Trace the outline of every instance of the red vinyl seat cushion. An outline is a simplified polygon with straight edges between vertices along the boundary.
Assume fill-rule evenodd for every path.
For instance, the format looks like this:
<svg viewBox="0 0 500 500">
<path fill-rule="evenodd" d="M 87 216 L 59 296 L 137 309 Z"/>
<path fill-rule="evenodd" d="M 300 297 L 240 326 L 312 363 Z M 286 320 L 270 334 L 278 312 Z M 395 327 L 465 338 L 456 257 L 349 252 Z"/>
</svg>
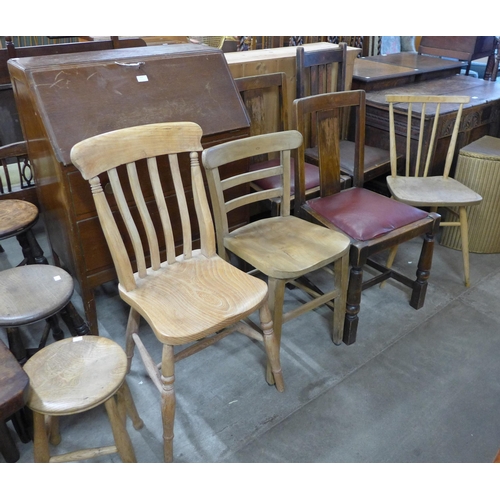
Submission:
<svg viewBox="0 0 500 500">
<path fill-rule="evenodd" d="M 427 212 L 386 197 L 363 188 L 351 188 L 327 197 L 311 199 L 305 204 L 329 221 L 346 234 L 355 240 L 366 241 L 379 237 L 401 227 L 423 219 L 429 216 Z"/>
</svg>

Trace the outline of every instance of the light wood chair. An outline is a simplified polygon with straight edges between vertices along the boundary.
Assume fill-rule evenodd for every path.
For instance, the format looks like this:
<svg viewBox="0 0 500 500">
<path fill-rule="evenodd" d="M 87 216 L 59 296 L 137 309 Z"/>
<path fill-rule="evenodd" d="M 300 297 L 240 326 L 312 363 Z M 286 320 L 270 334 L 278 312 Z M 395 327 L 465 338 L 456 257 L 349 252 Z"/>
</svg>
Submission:
<svg viewBox="0 0 500 500">
<path fill-rule="evenodd" d="M 29 378 L 27 405 L 33 412 L 34 436 L 34 461 L 55 463 L 86 460 L 109 454 L 118 452 L 123 462 L 137 462 L 130 438 L 126 430 L 126 420 L 127 414 L 131 419 L 136 430 L 143 426 L 125 380 L 127 369 L 127 358 L 122 348 L 115 342 L 104 337 L 86 336 L 63 340 L 50 345 L 36 353 L 23 367 Z M 115 445 L 79 450 L 60 455 L 52 455 L 49 444 L 58 445 L 61 441 L 59 430 L 59 417 L 78 414 L 96 407 L 104 404 L 112 429 Z"/>
<path fill-rule="evenodd" d="M 338 232 L 328 230 L 290 215 L 290 160 L 291 150 L 296 149 L 302 142 L 302 135 L 296 131 L 284 131 L 236 140 L 206 149 L 202 155 L 202 162 L 206 170 L 217 232 L 218 253 L 228 261 L 231 254 L 246 262 L 267 277 L 270 291 L 269 301 L 272 314 L 275 333 L 280 340 L 283 323 L 325 304 L 331 304 L 334 309 L 332 335 L 333 343 L 341 343 L 347 284 L 349 239 Z M 230 232 L 228 228 L 228 215 L 233 209 L 267 199 L 280 199 L 281 215 L 251 222 Z M 221 181 L 218 168 L 229 163 L 251 157 L 259 153 L 265 154 L 273 152 L 281 154 L 279 161 L 275 166 L 234 176 Z M 281 180 L 280 187 L 254 192 L 229 201 L 225 201 L 225 190 L 271 176 L 279 176 Z M 306 274 L 333 265 L 333 288 L 327 293 L 318 293 L 317 289 L 303 284 Z M 285 288 L 288 283 L 304 290 L 314 298 L 289 311 L 283 312 Z"/>
<path fill-rule="evenodd" d="M 296 64 L 296 73 L 297 81 L 296 98 L 300 98 L 332 92 L 341 92 L 347 90 L 346 71 L 347 44 L 343 42 L 338 44 L 338 50 L 329 49 L 308 51 L 301 47 L 297 47 Z M 390 171 L 390 156 L 389 151 L 376 147 L 365 145 L 364 158 L 364 182 L 370 181 Z M 345 113 L 340 131 L 340 163 L 341 173 L 353 180 L 354 174 L 355 154 L 356 146 L 355 141 L 349 139 L 349 126 L 350 118 L 349 114 Z M 306 142 L 306 162 L 319 165 L 317 133 L 313 123 L 314 117 L 311 117 L 311 121 L 305 124 L 305 137 L 309 138 Z M 352 182 L 342 187 L 350 187 Z"/>
<path fill-rule="evenodd" d="M 88 139 L 74 146 L 71 152 L 72 162 L 90 183 L 98 214 L 118 275 L 120 296 L 131 307 L 126 333 L 126 350 L 130 366 L 135 344 L 150 376 L 161 394 L 165 462 L 173 461 L 173 434 L 175 409 L 174 362 L 194 353 L 235 331 L 263 341 L 278 391 L 284 390 L 277 343 L 267 302 L 268 288 L 263 281 L 248 275 L 225 261 L 216 254 L 214 229 L 199 163 L 202 129 L 195 123 L 179 122 L 145 125 L 111 132 Z M 162 345 L 162 361 L 158 367 L 146 350 L 139 336 L 140 317 L 145 319 Z M 200 237 L 199 249 L 194 249 L 188 205 L 195 210 Z M 251 313 L 259 311 L 263 333 L 244 321 Z M 190 174 L 192 183 L 192 201 L 187 199 L 182 179 Z M 134 197 L 139 214 L 131 214 L 126 199 L 126 195 Z M 191 344 L 187 347 L 174 355 L 174 347 Z M 165 260 L 160 255 L 160 244 L 166 247 Z M 169 198 L 168 203 L 162 186 L 167 186 Z M 99 175 L 107 182 L 103 188 Z"/>
<path fill-rule="evenodd" d="M 431 212 L 436 212 L 438 208 L 445 208 L 457 216 L 459 220 L 444 220 L 440 226 L 460 226 L 461 232 L 465 287 L 470 285 L 468 231 L 466 207 L 480 203 L 483 198 L 471 189 L 450 177 L 450 171 L 454 158 L 463 105 L 470 101 L 470 96 L 389 95 L 385 97 L 389 103 L 390 123 L 391 175 L 386 179 L 389 189 L 394 199 L 414 207 L 430 207 Z M 442 176 L 428 176 L 428 171 L 434 151 L 437 130 L 441 112 L 445 112 L 458 108 L 451 137 Z M 400 145 L 399 151 L 404 150 L 406 159 L 404 173 L 399 173 L 397 167 L 398 145 L 396 135 L 395 118 L 397 102 L 407 105 L 407 130 L 413 133 L 408 133 Z M 435 110 L 435 118 L 429 122 L 426 131 L 426 107 Z M 392 266 L 397 250 L 396 246 L 391 252 L 387 263 L 388 267 Z M 418 141 L 414 138 L 414 129 L 419 130 Z M 428 145 L 426 154 L 424 156 L 424 142 Z"/>
<path fill-rule="evenodd" d="M 416 309 L 423 307 L 431 267 L 434 237 L 438 229 L 440 216 L 404 204 L 363 188 L 363 167 L 365 120 L 365 91 L 358 90 L 317 95 L 295 100 L 293 105 L 298 130 L 302 132 L 313 114 L 318 132 L 318 146 L 321 186 L 319 197 L 306 200 L 305 193 L 303 167 L 305 156 L 305 146 L 299 147 L 297 160 L 295 213 L 306 219 L 344 233 L 350 238 L 350 272 L 343 340 L 348 345 L 356 341 L 362 291 L 389 278 L 395 279 L 411 289 L 410 305 Z M 415 280 L 375 262 L 371 257 L 375 254 L 418 236 L 424 237 Z M 355 112 L 355 156 L 354 187 L 340 191 L 339 131 L 341 127 L 343 112 L 352 108 Z M 363 282 L 363 269 L 366 264 L 381 273 Z"/>
</svg>

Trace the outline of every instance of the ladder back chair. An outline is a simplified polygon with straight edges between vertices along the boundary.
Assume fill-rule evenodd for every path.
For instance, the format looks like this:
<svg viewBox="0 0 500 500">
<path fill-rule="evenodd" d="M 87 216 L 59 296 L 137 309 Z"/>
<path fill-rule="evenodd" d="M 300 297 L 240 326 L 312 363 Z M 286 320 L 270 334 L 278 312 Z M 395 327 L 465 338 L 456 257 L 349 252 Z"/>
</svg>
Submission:
<svg viewBox="0 0 500 500">
<path fill-rule="evenodd" d="M 202 162 L 206 170 L 216 225 L 218 253 L 228 261 L 232 254 L 254 267 L 256 271 L 267 277 L 270 293 L 269 298 L 275 333 L 280 341 L 283 323 L 325 304 L 332 304 L 334 311 L 332 337 L 334 343 L 341 344 L 348 268 L 349 239 L 338 232 L 328 230 L 290 215 L 290 153 L 302 143 L 302 135 L 296 131 L 284 131 L 236 140 L 212 147 L 203 151 Z M 281 215 L 251 222 L 230 232 L 228 227 L 228 215 L 233 209 L 266 199 L 280 198 Z M 280 153 L 279 162 L 274 166 L 221 180 L 218 169 L 223 165 L 262 153 Z M 254 192 L 229 201 L 225 201 L 225 191 L 235 186 L 278 175 L 282 180 L 280 186 Z M 314 288 L 304 284 L 302 278 L 316 270 L 325 268 L 330 270 L 333 265 L 333 288 L 327 293 L 319 295 Z M 283 311 L 285 288 L 289 282 L 309 294 L 313 299 L 287 312 Z"/>
<path fill-rule="evenodd" d="M 346 69 L 347 44 L 343 42 L 338 44 L 338 50 L 327 49 L 316 51 L 307 51 L 302 47 L 297 47 L 296 64 L 297 86 L 296 98 L 300 98 L 332 92 L 339 92 L 347 90 Z M 364 160 L 364 183 L 390 171 L 390 156 L 389 151 L 375 147 L 365 145 Z M 350 115 L 345 112 L 340 133 L 340 162 L 341 173 L 352 180 L 354 176 L 355 150 L 355 142 L 348 139 Z M 316 132 L 313 122 L 314 115 L 310 122 L 306 123 L 306 132 L 310 140 L 306 147 L 306 161 L 317 165 L 319 161 Z M 336 74 L 334 68 L 338 64 Z"/>
<path fill-rule="evenodd" d="M 271 73 L 267 74 L 235 78 L 235 83 L 245 105 L 250 119 L 250 135 L 255 136 L 289 129 L 289 118 L 287 110 L 288 98 L 287 82 L 285 73 Z M 250 159 L 249 171 L 254 171 L 276 166 L 280 164 L 279 156 L 274 152 L 268 155 L 260 154 Z M 319 167 L 310 163 L 305 163 L 306 179 L 306 193 L 311 195 L 319 190 Z M 281 176 L 277 175 L 256 180 L 249 185 L 256 191 L 277 188 L 281 185 Z M 271 215 L 279 214 L 280 207 L 279 198 L 265 201 L 271 205 Z M 291 187 L 290 198 L 293 205 L 294 193 L 294 168 L 292 159 L 290 186 Z"/>
<path fill-rule="evenodd" d="M 314 114 L 318 133 L 318 146 L 321 186 L 319 197 L 306 200 L 305 194 L 303 166 L 305 159 L 305 149 L 302 145 L 298 151 L 295 193 L 296 197 L 295 213 L 306 219 L 344 233 L 350 238 L 350 271 L 343 341 L 347 344 L 355 343 L 358 324 L 362 290 L 388 279 L 392 278 L 412 289 L 410 305 L 416 309 L 423 307 L 431 267 L 434 237 L 439 225 L 440 216 L 409 206 L 363 188 L 363 164 L 365 125 L 365 91 L 358 90 L 312 96 L 294 101 L 295 118 L 298 131 L 303 130 L 310 117 Z M 418 236 L 424 236 L 423 244 L 415 280 L 375 262 L 370 258 L 375 254 Z M 339 132 L 342 120 L 342 111 L 346 109 L 353 109 L 355 113 L 355 158 L 354 187 L 340 191 Z M 367 264 L 381 273 L 363 283 L 363 269 Z"/>
<path fill-rule="evenodd" d="M 199 163 L 202 129 L 190 121 L 144 125 L 110 132 L 83 141 L 72 148 L 71 157 L 73 163 L 90 183 L 100 222 L 114 262 L 119 281 L 119 295 L 131 307 L 126 333 L 126 351 L 130 365 L 136 345 L 149 375 L 161 394 L 165 462 L 173 461 L 173 435 L 175 408 L 174 363 L 198 351 L 235 331 L 263 340 L 277 389 L 284 391 L 278 348 L 267 301 L 268 289 L 264 282 L 239 270 L 216 254 L 214 229 Z M 162 359 L 158 367 L 139 337 L 140 318 L 144 318 L 162 345 Z M 199 248 L 195 248 L 189 214 L 194 206 L 200 237 Z M 248 315 L 256 311 L 260 313 L 261 331 L 244 322 Z M 192 202 L 187 198 L 182 179 L 190 174 L 192 183 Z M 139 214 L 130 214 L 126 196 L 132 196 Z M 165 189 L 175 192 L 175 201 L 167 204 Z M 177 253 L 175 235 L 180 235 L 181 247 Z M 174 346 L 190 345 L 174 355 Z M 164 246 L 167 250 L 164 260 L 160 249 Z"/>
<path fill-rule="evenodd" d="M 385 97 L 389 104 L 391 163 L 391 175 L 386 179 L 389 189 L 394 199 L 415 207 L 429 207 L 434 213 L 439 208 L 446 208 L 452 215 L 452 220 L 447 219 L 441 222 L 441 226 L 460 226 L 465 286 L 470 286 L 468 227 L 466 207 L 478 204 L 483 200 L 481 196 L 458 181 L 450 177 L 450 172 L 454 159 L 463 106 L 470 101 L 470 96 L 445 96 L 389 95 Z M 441 115 L 451 111 L 457 111 L 442 176 L 428 175 L 436 144 L 436 137 Z M 396 113 L 407 115 L 406 137 L 401 141 L 397 141 L 395 121 Z M 404 172 L 398 172 L 397 163 L 397 155 L 404 150 L 405 166 Z M 391 267 L 397 251 L 397 246 L 391 252 L 387 265 Z M 434 119 L 426 121 L 426 111 L 432 110 L 434 115 Z M 405 108 L 396 110 L 397 104 L 402 104 Z"/>
</svg>

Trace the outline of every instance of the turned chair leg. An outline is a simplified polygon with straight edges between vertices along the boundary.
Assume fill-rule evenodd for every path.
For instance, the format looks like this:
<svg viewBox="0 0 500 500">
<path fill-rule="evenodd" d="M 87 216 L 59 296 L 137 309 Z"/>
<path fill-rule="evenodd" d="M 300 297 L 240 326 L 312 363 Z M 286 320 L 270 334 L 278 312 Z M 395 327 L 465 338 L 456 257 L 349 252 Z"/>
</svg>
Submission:
<svg viewBox="0 0 500 500">
<path fill-rule="evenodd" d="M 347 292 L 347 288 L 349 276 L 349 257 L 348 254 L 334 262 L 334 289 L 340 291 L 340 295 L 335 299 L 334 304 L 333 320 L 332 339 L 333 343 L 337 345 L 341 345 L 343 334 L 345 321 Z"/>
<path fill-rule="evenodd" d="M 175 376 L 174 375 L 174 357 L 173 346 L 167 345 L 163 345 L 161 372 L 161 381 L 162 389 L 161 398 L 162 412 L 163 432 L 164 462 L 169 463 L 173 462 L 173 451 L 174 425 L 176 401 L 174 387 Z"/>
<path fill-rule="evenodd" d="M 274 334 L 279 351 L 281 343 L 281 338 L 283 322 L 283 315 L 284 297 L 286 286 L 286 282 L 287 281 L 273 278 L 268 278 L 269 296 L 269 306 L 272 317 Z M 266 373 L 266 380 L 269 385 L 275 385 L 275 380 L 272 372 L 272 368 L 268 357 Z"/>
<path fill-rule="evenodd" d="M 279 392 L 284 392 L 284 384 L 280 361 L 280 348 L 277 337 L 274 333 L 273 328 L 272 318 L 269 306 L 268 306 L 267 301 L 260 309 L 259 311 L 261 327 L 263 332 L 264 344 L 268 361 L 271 367 L 272 374 L 276 388 Z"/>
<path fill-rule="evenodd" d="M 356 341 L 356 337 L 359 320 L 358 316 L 360 309 L 363 274 L 363 265 L 351 266 L 347 295 L 347 300 L 345 317 L 343 341 L 346 345 L 351 345 Z"/>
<path fill-rule="evenodd" d="M 470 277 L 469 254 L 468 227 L 467 215 L 465 207 L 460 207 L 459 210 L 462 251 L 464 271 L 464 278 L 465 286 L 468 287 L 470 286 Z"/>
<path fill-rule="evenodd" d="M 434 243 L 434 233 L 427 233 L 424 237 L 424 239 L 416 273 L 417 278 L 414 282 L 410 301 L 410 305 L 415 309 L 420 309 L 424 304 L 432 262 Z"/>
</svg>

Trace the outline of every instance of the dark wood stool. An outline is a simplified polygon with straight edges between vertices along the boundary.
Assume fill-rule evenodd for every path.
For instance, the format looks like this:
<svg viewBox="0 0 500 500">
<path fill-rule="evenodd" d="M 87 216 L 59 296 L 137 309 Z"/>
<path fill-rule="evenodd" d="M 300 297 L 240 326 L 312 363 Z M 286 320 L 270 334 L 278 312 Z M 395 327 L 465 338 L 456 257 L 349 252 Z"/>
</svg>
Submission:
<svg viewBox="0 0 500 500">
<path fill-rule="evenodd" d="M 19 453 L 12 437 L 6 424 L 7 420 L 12 419 L 15 423 L 17 418 L 23 418 L 20 414 L 23 410 L 27 396 L 27 392 L 29 379 L 19 363 L 0 339 L 0 454 L 2 454 L 6 462 L 13 463 L 19 461 Z M 23 435 L 28 431 L 24 428 L 15 427 L 22 441 L 28 442 Z"/>
<path fill-rule="evenodd" d="M 55 334 L 56 341 L 63 338 L 62 332 L 59 327 L 56 314 L 69 304 L 74 288 L 73 279 L 67 272 L 60 268 L 54 266 L 42 264 L 35 264 L 8 269 L 0 272 L 0 327 L 6 328 L 9 342 L 9 348 L 21 364 L 25 362 L 30 353 L 25 349 L 18 331 L 18 327 L 45 320 L 47 324 L 42 336 L 38 349 L 44 347 L 50 330 Z"/>
<path fill-rule="evenodd" d="M 63 462 L 84 460 L 118 452 L 123 462 L 136 462 L 135 454 L 126 427 L 126 416 L 130 417 L 136 430 L 143 426 L 125 380 L 127 369 L 127 358 L 123 349 L 115 342 L 104 337 L 86 336 L 56 342 L 38 352 L 25 364 L 24 368 L 30 380 L 27 402 L 27 406 L 33 411 L 34 429 L 34 462 Z M 81 413 L 101 405 L 105 406 L 110 421 L 115 444 L 110 446 L 74 451 L 61 455 L 51 455 L 49 443 L 56 446 L 61 440 L 58 423 L 59 417 Z"/>
</svg>

